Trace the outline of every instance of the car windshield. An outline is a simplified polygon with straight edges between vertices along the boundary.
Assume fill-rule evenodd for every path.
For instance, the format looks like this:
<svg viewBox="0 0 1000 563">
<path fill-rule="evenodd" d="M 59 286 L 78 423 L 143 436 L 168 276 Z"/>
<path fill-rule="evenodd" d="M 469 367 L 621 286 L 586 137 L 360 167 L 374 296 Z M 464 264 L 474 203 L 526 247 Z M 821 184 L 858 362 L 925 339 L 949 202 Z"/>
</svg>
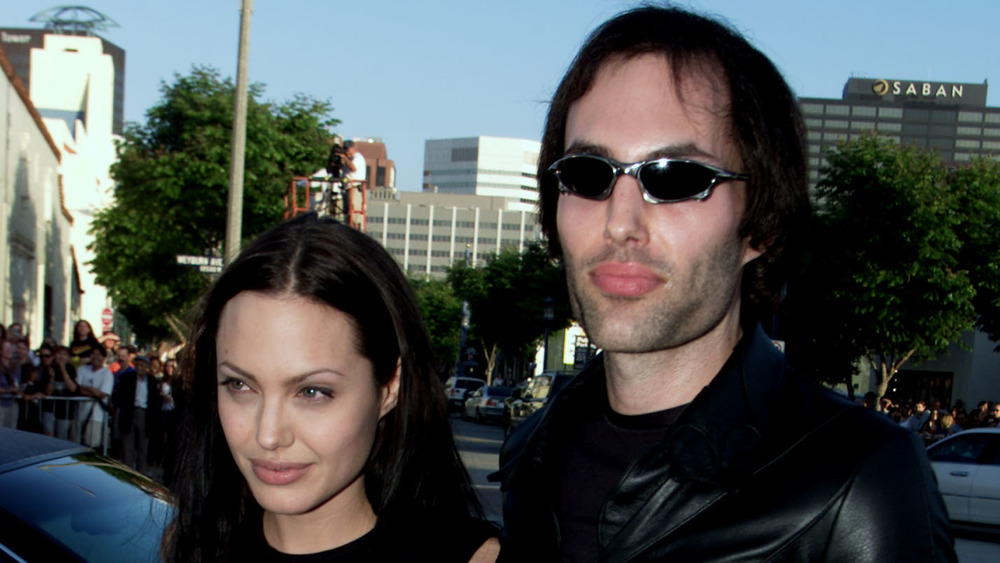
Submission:
<svg viewBox="0 0 1000 563">
<path fill-rule="evenodd" d="M 505 387 L 489 386 L 487 395 L 494 397 L 509 397 L 512 393 L 512 389 Z"/>
<path fill-rule="evenodd" d="M 455 387 L 465 389 L 477 389 L 484 384 L 482 381 L 476 380 L 467 379 L 463 380 L 456 380 Z"/>
<path fill-rule="evenodd" d="M 62 544 L 88 561 L 118 561 L 127 553 L 129 561 L 159 561 L 159 550 L 162 533 L 173 512 L 166 489 L 149 479 L 107 461 L 92 453 L 82 453 L 23 467 L 3 474 L 0 480 L 0 507 L 18 519 Z"/>
</svg>

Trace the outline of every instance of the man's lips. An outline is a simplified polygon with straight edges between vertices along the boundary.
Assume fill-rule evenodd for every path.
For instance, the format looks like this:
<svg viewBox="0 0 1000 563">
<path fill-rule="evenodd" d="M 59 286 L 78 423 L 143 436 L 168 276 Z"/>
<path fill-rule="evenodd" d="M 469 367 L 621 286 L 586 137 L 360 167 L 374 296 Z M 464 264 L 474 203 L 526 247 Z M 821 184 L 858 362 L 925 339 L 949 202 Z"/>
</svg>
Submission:
<svg viewBox="0 0 1000 563">
<path fill-rule="evenodd" d="M 590 276 L 596 286 L 603 292 L 610 295 L 624 296 L 629 297 L 638 296 L 652 291 L 657 287 L 663 284 L 663 279 L 647 267 L 633 262 L 606 262 L 597 266 L 590 271 Z"/>
<path fill-rule="evenodd" d="M 263 482 L 269 485 L 285 485 L 290 484 L 298 480 L 306 474 L 312 464 L 302 463 L 279 462 L 257 459 L 252 459 L 251 463 L 254 474 Z"/>
</svg>

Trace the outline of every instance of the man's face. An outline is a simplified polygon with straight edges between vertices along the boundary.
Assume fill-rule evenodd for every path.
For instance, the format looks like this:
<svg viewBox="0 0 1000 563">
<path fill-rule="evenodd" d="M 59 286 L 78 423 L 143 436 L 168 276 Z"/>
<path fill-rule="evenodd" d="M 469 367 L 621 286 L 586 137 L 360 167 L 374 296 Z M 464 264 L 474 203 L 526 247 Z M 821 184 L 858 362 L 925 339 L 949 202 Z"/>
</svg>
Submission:
<svg viewBox="0 0 1000 563">
<path fill-rule="evenodd" d="M 103 353 L 97 349 L 94 349 L 91 353 L 90 360 L 91 358 L 91 364 L 94 369 L 98 369 L 102 367 L 104 363 L 105 357 Z"/>
<path fill-rule="evenodd" d="M 925 411 L 926 409 L 926 404 L 922 402 L 917 402 L 915 405 L 915 410 L 917 413 L 921 413 Z"/>
<path fill-rule="evenodd" d="M 122 347 L 117 350 L 116 355 L 118 361 L 123 368 L 127 366 L 130 362 L 130 356 L 129 352 L 126 347 Z"/>
<path fill-rule="evenodd" d="M 596 344 L 608 351 L 639 353 L 671 348 L 693 341 L 718 327 L 724 318 L 737 321 L 742 267 L 760 254 L 736 234 L 745 205 L 745 184 L 733 181 L 720 183 L 706 200 L 655 204 L 645 202 L 635 177 L 620 176 L 609 199 L 597 202 L 572 195 L 560 195 L 556 221 L 564 256 L 573 311 Z M 681 81 L 683 101 L 678 97 L 670 67 L 663 57 L 646 55 L 624 61 L 615 58 L 601 67 L 590 90 L 570 107 L 566 127 L 566 154 L 597 154 L 628 163 L 666 156 L 687 158 L 741 173 L 740 160 L 720 117 L 728 107 L 727 99 L 706 77 L 694 73 Z"/>
</svg>

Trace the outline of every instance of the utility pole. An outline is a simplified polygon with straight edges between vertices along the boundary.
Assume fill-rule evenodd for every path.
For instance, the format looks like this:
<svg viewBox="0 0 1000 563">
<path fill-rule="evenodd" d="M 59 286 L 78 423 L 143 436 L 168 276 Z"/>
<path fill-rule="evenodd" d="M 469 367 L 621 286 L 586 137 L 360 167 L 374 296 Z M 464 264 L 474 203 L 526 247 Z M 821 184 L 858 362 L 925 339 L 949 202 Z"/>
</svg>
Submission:
<svg viewBox="0 0 1000 563">
<path fill-rule="evenodd" d="M 237 78 L 234 100 L 234 112 L 231 153 L 230 181 L 228 198 L 225 252 L 224 259 L 227 264 L 234 259 L 240 249 L 242 222 L 244 171 L 246 134 L 249 52 L 250 25 L 253 8 L 253 0 L 242 0 L 241 10 Z"/>
</svg>

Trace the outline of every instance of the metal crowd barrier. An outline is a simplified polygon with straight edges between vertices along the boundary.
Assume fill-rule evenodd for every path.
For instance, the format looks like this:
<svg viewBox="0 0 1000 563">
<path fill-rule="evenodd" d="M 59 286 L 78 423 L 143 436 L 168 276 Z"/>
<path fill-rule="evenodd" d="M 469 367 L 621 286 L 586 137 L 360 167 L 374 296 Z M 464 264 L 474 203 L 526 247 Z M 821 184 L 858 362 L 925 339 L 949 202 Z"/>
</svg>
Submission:
<svg viewBox="0 0 1000 563">
<path fill-rule="evenodd" d="M 63 397 L 47 396 L 39 399 L 26 400 L 22 397 L 15 397 L 15 403 L 18 409 L 17 422 L 17 429 L 45 433 L 50 429 L 55 437 L 87 445 L 83 440 L 83 434 L 88 421 L 80 419 L 83 412 L 88 411 L 92 413 L 94 409 L 104 409 L 96 398 L 77 396 Z M 101 425 L 102 426 L 100 443 L 93 448 L 99 451 L 106 456 L 110 445 L 110 431 L 111 413 L 103 410 L 104 415 Z M 66 418 L 60 419 L 55 416 L 59 410 L 62 402 L 62 410 L 67 413 Z M 86 404 L 92 404 L 92 410 L 84 408 Z M 51 410 L 46 406 L 51 404 Z"/>
</svg>

